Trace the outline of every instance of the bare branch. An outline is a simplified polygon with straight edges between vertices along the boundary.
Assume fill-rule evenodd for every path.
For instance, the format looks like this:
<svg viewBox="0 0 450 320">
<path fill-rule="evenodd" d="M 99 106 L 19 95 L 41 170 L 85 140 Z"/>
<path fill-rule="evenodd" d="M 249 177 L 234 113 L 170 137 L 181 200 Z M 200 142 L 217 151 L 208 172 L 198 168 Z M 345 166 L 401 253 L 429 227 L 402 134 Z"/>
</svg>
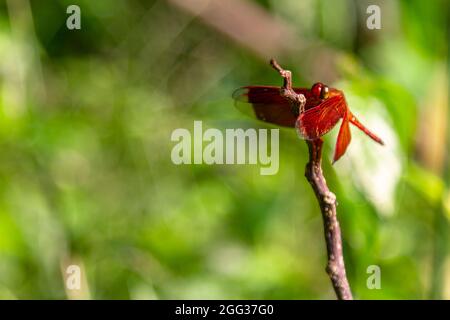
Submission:
<svg viewBox="0 0 450 320">
<path fill-rule="evenodd" d="M 349 284 L 347 279 L 343 255 L 342 246 L 341 232 L 336 212 L 336 197 L 329 189 L 324 178 L 321 166 L 322 150 L 323 140 L 320 138 L 312 141 L 306 140 L 309 150 L 309 161 L 306 167 L 305 176 L 314 190 L 317 199 L 319 203 L 323 219 L 324 229 L 327 251 L 328 261 L 326 270 L 330 278 L 338 299 L 341 300 L 351 300 L 353 299 Z M 303 94 L 297 94 L 292 88 L 292 76 L 290 70 L 284 70 L 273 58 L 270 63 L 274 69 L 278 71 L 285 81 L 280 90 L 281 95 L 302 112 L 304 111 L 306 100 Z"/>
<path fill-rule="evenodd" d="M 199 18 L 208 25 L 227 36 L 237 43 L 244 47 L 249 49 L 265 60 L 270 56 L 277 55 L 291 54 L 300 49 L 305 41 L 295 34 L 293 27 L 286 22 L 275 18 L 263 8 L 252 2 L 240 0 L 167 0 L 172 4 L 181 9 Z"/>
</svg>

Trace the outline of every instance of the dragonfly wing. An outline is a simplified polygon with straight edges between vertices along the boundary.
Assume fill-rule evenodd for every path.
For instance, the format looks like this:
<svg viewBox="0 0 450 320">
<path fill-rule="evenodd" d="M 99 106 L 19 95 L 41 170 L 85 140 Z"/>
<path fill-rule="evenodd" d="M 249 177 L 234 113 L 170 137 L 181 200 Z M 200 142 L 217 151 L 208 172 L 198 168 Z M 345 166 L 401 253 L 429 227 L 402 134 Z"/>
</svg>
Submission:
<svg viewBox="0 0 450 320">
<path fill-rule="evenodd" d="M 335 148 L 335 151 L 333 159 L 333 163 L 340 159 L 341 157 L 345 152 L 351 140 L 351 135 L 348 117 L 347 115 L 343 118 L 342 123 L 339 132 Z"/>
<path fill-rule="evenodd" d="M 287 127 L 294 127 L 298 116 L 298 111 L 293 109 L 288 101 L 280 95 L 280 87 L 272 86 L 246 86 L 238 89 L 232 94 L 236 102 L 236 107 L 244 113 L 266 122 Z M 307 89 L 295 88 L 294 90 L 298 93 L 306 93 Z"/>
<path fill-rule="evenodd" d="M 315 107 L 308 109 L 298 117 L 296 124 L 297 130 L 301 138 L 308 140 L 314 140 L 319 138 L 331 130 L 341 118 L 343 118 L 347 109 L 346 103 L 344 97 L 340 95 L 336 95 L 329 98 Z"/>
</svg>

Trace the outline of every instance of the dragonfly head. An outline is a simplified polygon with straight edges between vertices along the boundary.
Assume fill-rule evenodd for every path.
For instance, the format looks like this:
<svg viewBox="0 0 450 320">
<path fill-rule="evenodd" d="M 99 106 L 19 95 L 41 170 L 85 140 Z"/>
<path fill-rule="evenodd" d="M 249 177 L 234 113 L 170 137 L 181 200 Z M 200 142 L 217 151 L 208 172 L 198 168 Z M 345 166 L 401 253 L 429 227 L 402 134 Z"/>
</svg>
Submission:
<svg viewBox="0 0 450 320">
<path fill-rule="evenodd" d="M 311 91 L 312 94 L 315 98 L 323 100 L 328 98 L 329 96 L 330 90 L 328 86 L 323 84 L 324 83 L 317 82 L 319 83 L 316 83 L 312 86 Z"/>
<path fill-rule="evenodd" d="M 316 82 L 311 88 L 311 93 L 313 97 L 320 101 L 323 101 L 334 96 L 338 95 L 343 96 L 343 92 L 337 89 L 328 87 L 328 86 L 320 82 Z"/>
</svg>

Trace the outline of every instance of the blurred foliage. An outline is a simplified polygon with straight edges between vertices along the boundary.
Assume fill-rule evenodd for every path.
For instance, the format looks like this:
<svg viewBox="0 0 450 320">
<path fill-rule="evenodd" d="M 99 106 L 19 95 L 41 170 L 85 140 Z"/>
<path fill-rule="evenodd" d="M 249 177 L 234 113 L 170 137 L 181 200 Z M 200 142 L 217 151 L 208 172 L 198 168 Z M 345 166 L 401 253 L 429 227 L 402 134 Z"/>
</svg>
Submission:
<svg viewBox="0 0 450 320">
<path fill-rule="evenodd" d="M 280 79 L 268 65 L 267 60 L 167 1 L 88 1 L 46 1 L 9 0 L 0 4 L 0 298 L 74 298 L 64 288 L 65 266 L 74 263 L 81 265 L 86 276 L 80 297 L 140 299 L 217 298 L 333 299 L 334 294 L 324 269 L 326 260 L 321 217 L 313 194 L 303 176 L 308 150 L 291 129 L 280 131 L 280 170 L 276 176 L 259 176 L 259 166 L 174 166 L 170 160 L 171 132 L 176 128 L 193 128 L 193 120 L 204 120 L 204 126 L 222 128 L 266 126 L 241 115 L 233 106 L 230 93 L 239 86 L 251 84 L 280 84 Z M 448 100 L 448 1 L 395 1 L 268 0 L 249 2 L 290 25 L 306 49 L 278 61 L 293 71 L 295 84 L 309 87 L 314 81 L 332 81 L 328 84 L 344 90 L 351 109 L 388 143 L 382 149 L 354 129 L 348 154 L 332 167 L 330 161 L 336 129 L 326 140 L 324 170 L 331 189 L 337 194 L 348 276 L 357 299 L 450 298 L 450 259 L 448 255 L 448 223 L 450 218 Z M 365 24 L 368 4 L 379 4 L 382 11 L 382 30 L 368 30 Z M 66 6 L 76 3 L 81 7 L 82 29 L 70 31 L 66 27 Z M 381 266 L 382 290 L 369 290 L 366 286 L 368 265 Z M 323 68 L 329 59 L 334 60 L 333 68 Z"/>
</svg>

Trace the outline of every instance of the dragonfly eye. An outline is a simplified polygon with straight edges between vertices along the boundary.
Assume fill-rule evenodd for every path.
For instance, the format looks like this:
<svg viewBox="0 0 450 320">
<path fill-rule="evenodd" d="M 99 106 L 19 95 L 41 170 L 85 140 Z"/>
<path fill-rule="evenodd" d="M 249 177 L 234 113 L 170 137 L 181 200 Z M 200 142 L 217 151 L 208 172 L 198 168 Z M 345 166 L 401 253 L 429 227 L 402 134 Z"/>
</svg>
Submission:
<svg viewBox="0 0 450 320">
<path fill-rule="evenodd" d="M 323 85 L 322 90 L 320 92 L 320 98 L 323 99 L 327 99 L 329 95 L 329 87 L 325 85 Z"/>
<path fill-rule="evenodd" d="M 319 82 L 320 83 L 316 83 L 312 86 L 311 91 L 314 97 L 315 96 L 317 98 L 321 98 L 322 92 L 322 90 L 324 86 L 323 84 Z"/>
</svg>

